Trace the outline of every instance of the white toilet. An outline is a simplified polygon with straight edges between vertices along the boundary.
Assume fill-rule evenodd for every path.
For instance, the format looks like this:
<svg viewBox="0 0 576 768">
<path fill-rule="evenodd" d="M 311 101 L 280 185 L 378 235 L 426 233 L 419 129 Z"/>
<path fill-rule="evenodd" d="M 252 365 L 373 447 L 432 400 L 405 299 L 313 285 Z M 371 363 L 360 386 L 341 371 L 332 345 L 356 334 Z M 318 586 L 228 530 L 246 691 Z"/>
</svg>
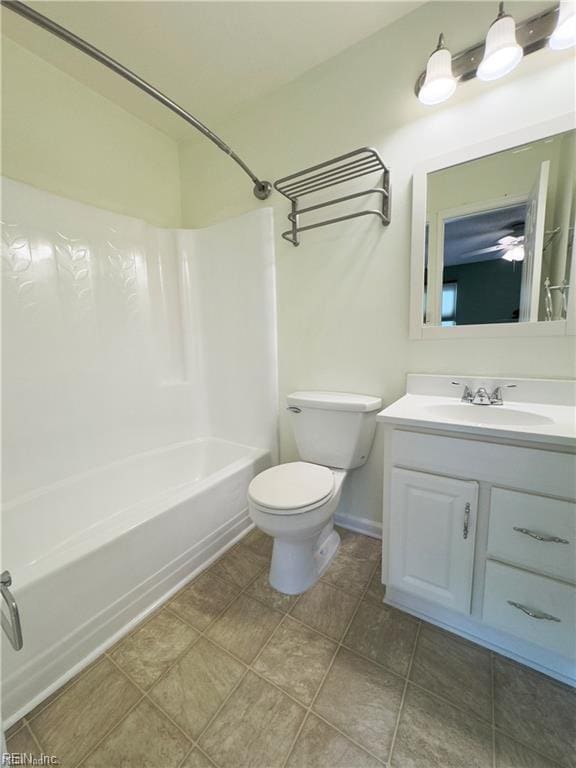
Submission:
<svg viewBox="0 0 576 768">
<path fill-rule="evenodd" d="M 248 492 L 249 513 L 256 526 L 274 539 L 269 582 L 276 590 L 288 594 L 299 594 L 310 588 L 320 577 L 338 550 L 341 539 L 333 526 L 333 517 L 339 502 L 343 483 L 349 470 L 365 464 L 372 445 L 376 424 L 376 414 L 382 407 L 381 398 L 363 395 L 327 392 L 299 391 L 288 396 L 287 401 L 299 455 L 302 460 L 273 467 L 257 475 L 250 484 Z"/>
</svg>

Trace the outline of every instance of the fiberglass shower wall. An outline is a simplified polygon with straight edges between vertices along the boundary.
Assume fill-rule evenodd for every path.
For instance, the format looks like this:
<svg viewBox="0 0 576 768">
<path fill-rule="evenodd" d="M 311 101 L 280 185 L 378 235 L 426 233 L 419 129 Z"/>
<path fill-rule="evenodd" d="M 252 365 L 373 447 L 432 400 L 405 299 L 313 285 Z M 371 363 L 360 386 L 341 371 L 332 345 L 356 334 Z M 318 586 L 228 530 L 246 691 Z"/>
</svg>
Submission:
<svg viewBox="0 0 576 768">
<path fill-rule="evenodd" d="M 141 221 L 62 198 L 18 182 L 3 179 L 3 482 L 5 499 L 11 499 L 74 475 L 137 453 L 209 435 L 275 451 L 276 421 L 276 352 L 274 264 L 271 210 L 264 209 L 202 231 L 157 229 Z"/>
</svg>

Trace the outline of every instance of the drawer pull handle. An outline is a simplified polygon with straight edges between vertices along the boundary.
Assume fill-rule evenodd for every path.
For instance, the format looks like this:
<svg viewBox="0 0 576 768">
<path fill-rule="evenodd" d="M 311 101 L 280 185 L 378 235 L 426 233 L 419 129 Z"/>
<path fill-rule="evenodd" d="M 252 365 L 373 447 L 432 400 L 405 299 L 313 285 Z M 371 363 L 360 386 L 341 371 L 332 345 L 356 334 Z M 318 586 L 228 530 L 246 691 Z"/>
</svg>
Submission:
<svg viewBox="0 0 576 768">
<path fill-rule="evenodd" d="M 521 611 L 530 617 L 536 619 L 540 620 L 544 620 L 561 623 L 561 619 L 547 613 L 533 609 L 514 601 L 508 600 L 508 604 Z"/>
<path fill-rule="evenodd" d="M 469 533 L 469 521 L 471 508 L 470 503 L 466 503 L 465 508 L 464 516 L 463 533 L 463 538 L 467 540 Z"/>
<path fill-rule="evenodd" d="M 513 530 L 528 536 L 539 541 L 546 542 L 554 543 L 569 544 L 569 541 L 558 537 L 544 534 L 540 534 L 536 532 L 526 528 L 518 527 L 514 526 Z"/>
</svg>

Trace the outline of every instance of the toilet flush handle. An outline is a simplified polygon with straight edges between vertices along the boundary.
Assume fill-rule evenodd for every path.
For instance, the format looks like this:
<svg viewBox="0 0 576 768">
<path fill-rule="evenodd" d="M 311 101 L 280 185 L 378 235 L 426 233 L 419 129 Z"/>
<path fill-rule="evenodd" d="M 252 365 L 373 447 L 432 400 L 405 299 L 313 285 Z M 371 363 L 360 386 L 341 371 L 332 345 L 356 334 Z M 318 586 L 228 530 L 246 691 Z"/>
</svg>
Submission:
<svg viewBox="0 0 576 768">
<path fill-rule="evenodd" d="M 301 409 L 295 406 L 287 406 L 287 410 L 294 413 L 301 413 Z"/>
</svg>

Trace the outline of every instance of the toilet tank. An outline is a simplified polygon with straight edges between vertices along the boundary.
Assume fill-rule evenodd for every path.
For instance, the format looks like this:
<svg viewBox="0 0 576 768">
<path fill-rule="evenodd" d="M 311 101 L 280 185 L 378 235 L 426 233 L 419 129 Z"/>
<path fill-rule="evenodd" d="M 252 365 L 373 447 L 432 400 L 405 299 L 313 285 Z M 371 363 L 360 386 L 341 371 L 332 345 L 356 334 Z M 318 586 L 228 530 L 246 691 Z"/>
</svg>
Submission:
<svg viewBox="0 0 576 768">
<path fill-rule="evenodd" d="M 287 396 L 288 409 L 299 455 L 302 460 L 334 468 L 349 469 L 361 466 L 367 460 L 373 441 L 376 425 L 376 415 L 383 405 L 379 397 L 356 394 L 318 391 L 297 391 Z"/>
</svg>

